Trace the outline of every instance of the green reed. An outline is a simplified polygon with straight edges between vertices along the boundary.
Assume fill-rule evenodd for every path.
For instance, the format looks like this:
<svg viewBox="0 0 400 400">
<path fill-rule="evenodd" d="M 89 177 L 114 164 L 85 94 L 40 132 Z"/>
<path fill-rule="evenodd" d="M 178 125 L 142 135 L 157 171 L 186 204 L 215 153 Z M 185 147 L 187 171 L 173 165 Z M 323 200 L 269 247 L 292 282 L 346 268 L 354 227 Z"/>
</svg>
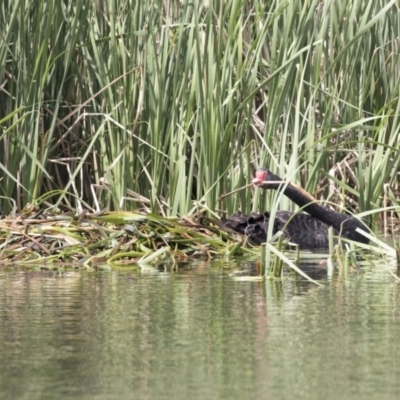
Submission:
<svg viewBox="0 0 400 400">
<path fill-rule="evenodd" d="M 0 170 L 0 207 L 8 214 L 15 199 L 19 211 L 29 203 L 38 203 L 48 191 L 60 191 L 59 197 L 44 201 L 46 207 L 55 205 L 75 209 L 144 209 L 167 215 L 183 214 L 199 209 L 234 211 L 240 208 L 244 211 L 267 207 L 272 201 L 271 195 L 254 194 L 249 188 L 220 202 L 219 196 L 250 182 L 253 166 L 264 165 L 319 196 L 349 206 L 347 195 L 353 199 L 352 211 L 361 212 L 381 206 L 383 185 L 395 186 L 400 158 L 397 143 L 399 131 L 399 45 L 400 16 L 396 0 L 383 5 L 364 0 L 325 2 L 314 0 L 237 1 L 179 2 L 155 0 L 98 2 L 72 1 L 5 0 L 0 8 L 0 23 L 3 28 L 0 49 L 0 74 L 2 81 L 0 96 Z M 287 199 L 281 199 L 280 207 L 292 208 Z"/>
</svg>

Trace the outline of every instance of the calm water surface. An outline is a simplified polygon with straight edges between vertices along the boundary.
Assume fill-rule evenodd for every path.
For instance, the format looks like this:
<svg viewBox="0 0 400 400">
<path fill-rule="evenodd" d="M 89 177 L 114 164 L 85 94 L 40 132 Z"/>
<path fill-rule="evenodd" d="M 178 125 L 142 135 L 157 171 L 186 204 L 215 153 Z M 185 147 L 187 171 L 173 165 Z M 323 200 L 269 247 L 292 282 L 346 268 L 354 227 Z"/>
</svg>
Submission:
<svg viewBox="0 0 400 400">
<path fill-rule="evenodd" d="M 351 273 L 346 277 L 327 277 L 324 268 L 313 271 L 324 287 L 319 287 L 289 275 L 282 281 L 237 281 L 232 275 L 233 269 L 243 267 L 239 262 L 235 266 L 218 262 L 198 262 L 167 271 L 155 269 L 141 270 L 75 271 L 61 272 L 15 269 L 0 270 L 0 399 L 266 399 L 400 399 L 400 337 L 399 286 L 383 267 Z"/>
</svg>

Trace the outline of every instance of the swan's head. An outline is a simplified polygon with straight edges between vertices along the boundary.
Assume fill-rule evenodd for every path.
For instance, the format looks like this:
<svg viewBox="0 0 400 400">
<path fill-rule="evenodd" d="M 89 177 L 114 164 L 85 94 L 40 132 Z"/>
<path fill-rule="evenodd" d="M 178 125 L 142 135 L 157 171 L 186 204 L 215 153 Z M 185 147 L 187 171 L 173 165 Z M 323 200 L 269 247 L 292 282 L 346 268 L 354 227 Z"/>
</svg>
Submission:
<svg viewBox="0 0 400 400">
<path fill-rule="evenodd" d="M 252 181 L 253 185 L 259 187 L 263 189 L 277 189 L 280 185 L 282 183 L 282 179 L 276 175 L 272 173 L 266 168 L 260 168 L 256 170 L 254 179 Z"/>
</svg>

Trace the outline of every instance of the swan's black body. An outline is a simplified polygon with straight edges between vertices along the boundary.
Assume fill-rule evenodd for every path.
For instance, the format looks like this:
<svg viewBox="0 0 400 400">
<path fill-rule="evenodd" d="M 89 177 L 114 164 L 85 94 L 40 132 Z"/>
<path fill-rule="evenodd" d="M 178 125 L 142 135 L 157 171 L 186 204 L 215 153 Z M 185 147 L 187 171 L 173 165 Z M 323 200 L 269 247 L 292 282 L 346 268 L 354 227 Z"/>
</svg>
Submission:
<svg viewBox="0 0 400 400">
<path fill-rule="evenodd" d="M 368 238 L 355 230 L 359 228 L 367 232 L 365 225 L 359 220 L 351 215 L 343 214 L 322 206 L 312 196 L 302 189 L 292 184 L 283 182 L 281 178 L 273 174 L 268 170 L 263 168 L 256 171 L 256 176 L 252 183 L 264 189 L 282 190 L 285 195 L 293 201 L 307 213 L 294 213 L 286 211 L 277 211 L 275 215 L 273 234 L 281 230 L 290 242 L 298 244 L 300 248 L 305 249 L 327 248 L 329 244 L 328 229 L 332 226 L 335 235 L 363 243 L 368 243 Z M 235 214 L 223 221 L 224 225 L 242 234 L 247 235 L 252 243 L 258 245 L 266 241 L 270 214 L 266 212 L 262 214 L 255 214 L 246 215 L 239 213 Z"/>
</svg>

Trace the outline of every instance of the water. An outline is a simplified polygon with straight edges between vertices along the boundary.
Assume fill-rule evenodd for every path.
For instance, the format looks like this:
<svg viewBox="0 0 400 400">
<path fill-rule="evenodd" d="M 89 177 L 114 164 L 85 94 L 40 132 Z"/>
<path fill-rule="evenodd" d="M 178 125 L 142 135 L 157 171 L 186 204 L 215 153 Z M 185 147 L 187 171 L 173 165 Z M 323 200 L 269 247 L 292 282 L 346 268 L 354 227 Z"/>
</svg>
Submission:
<svg viewBox="0 0 400 400">
<path fill-rule="evenodd" d="M 184 265 L 173 271 L 128 269 L 89 272 L 74 270 L 62 273 L 53 271 L 12 269 L 0 270 L 0 399 L 256 399 L 398 399 L 400 395 L 400 340 L 399 286 L 383 268 L 350 273 L 347 278 L 337 277 L 327 279 L 324 268 L 318 268 L 313 272 L 325 286 L 320 287 L 288 275 L 283 281 L 239 281 L 232 277 L 232 264 L 199 262 Z"/>
</svg>

